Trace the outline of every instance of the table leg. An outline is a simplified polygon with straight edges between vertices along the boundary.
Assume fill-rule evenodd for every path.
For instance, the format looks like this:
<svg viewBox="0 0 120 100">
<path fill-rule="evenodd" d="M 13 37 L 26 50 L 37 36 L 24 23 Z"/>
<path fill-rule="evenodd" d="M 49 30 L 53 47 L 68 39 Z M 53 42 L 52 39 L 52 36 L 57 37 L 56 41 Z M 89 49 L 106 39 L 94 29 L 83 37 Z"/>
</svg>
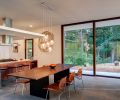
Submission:
<svg viewBox="0 0 120 100">
<path fill-rule="evenodd" d="M 49 77 L 49 76 L 42 78 L 38 80 L 30 80 L 30 95 L 31 95 L 43 98 L 45 99 L 46 97 L 47 90 L 42 88 L 44 88 L 44 87 L 48 85 L 52 82 L 53 84 L 53 82 L 57 82 L 58 81 L 62 78 L 66 76 L 69 76 L 69 69 L 62 71 L 55 74 L 54 74 L 54 78 L 52 78 L 53 76 Z M 48 93 L 48 100 L 49 98 L 49 91 Z M 54 80 L 52 81 L 51 79 L 52 79 Z"/>
<path fill-rule="evenodd" d="M 38 80 L 30 80 L 30 95 L 37 96 L 37 97 L 46 98 L 46 96 L 47 90 L 42 88 L 46 87 L 45 86 L 49 85 L 49 77 L 45 77 L 43 78 L 42 78 Z M 49 92 L 48 94 L 48 99 L 49 97 Z"/>
<path fill-rule="evenodd" d="M 60 81 L 60 79 L 67 76 L 68 77 L 69 77 L 69 73 L 70 73 L 69 69 L 62 71 L 55 74 L 54 75 L 54 82 Z"/>
<path fill-rule="evenodd" d="M 2 72 L 0 69 L 0 89 L 2 86 L 2 74 L 1 76 Z"/>
</svg>

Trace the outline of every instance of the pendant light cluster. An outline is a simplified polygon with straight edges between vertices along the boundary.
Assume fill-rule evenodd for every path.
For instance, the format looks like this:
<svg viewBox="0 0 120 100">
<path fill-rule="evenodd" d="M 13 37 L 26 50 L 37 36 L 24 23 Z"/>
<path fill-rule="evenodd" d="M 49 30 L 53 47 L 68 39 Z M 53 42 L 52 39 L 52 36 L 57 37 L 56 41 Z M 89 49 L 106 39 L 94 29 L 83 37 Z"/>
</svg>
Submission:
<svg viewBox="0 0 120 100">
<path fill-rule="evenodd" d="M 51 32 L 47 31 L 43 32 L 42 34 L 46 35 L 44 37 L 40 38 L 39 39 L 39 47 L 41 51 L 46 52 L 51 52 L 53 48 L 54 42 L 54 36 Z"/>
<path fill-rule="evenodd" d="M 42 21 L 43 25 L 42 33 L 44 36 L 45 37 L 39 38 L 38 42 L 38 46 L 40 50 L 40 51 L 45 52 L 51 52 L 53 48 L 54 42 L 54 36 L 52 32 L 52 15 L 50 7 L 48 6 L 46 2 L 42 2 L 41 4 L 42 10 L 42 19 L 43 23 Z"/>
</svg>

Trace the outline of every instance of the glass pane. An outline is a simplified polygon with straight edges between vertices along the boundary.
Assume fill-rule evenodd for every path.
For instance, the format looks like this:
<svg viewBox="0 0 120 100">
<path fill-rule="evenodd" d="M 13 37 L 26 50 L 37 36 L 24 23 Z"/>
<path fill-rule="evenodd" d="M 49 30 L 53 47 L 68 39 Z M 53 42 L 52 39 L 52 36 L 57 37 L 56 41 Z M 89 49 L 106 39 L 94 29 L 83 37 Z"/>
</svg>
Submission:
<svg viewBox="0 0 120 100">
<path fill-rule="evenodd" d="M 96 63 L 97 61 L 96 70 L 97 70 L 96 74 L 99 75 L 111 76 L 120 77 L 120 64 L 119 66 L 120 58 L 120 19 L 116 19 L 118 20 L 113 20 L 100 22 L 96 23 Z"/>
<path fill-rule="evenodd" d="M 33 40 L 26 40 L 26 58 L 28 59 L 32 59 L 33 55 L 33 50 L 32 52 L 33 48 Z"/>
<path fill-rule="evenodd" d="M 65 26 L 64 29 L 64 63 L 67 64 L 73 64 L 83 68 L 83 73 L 86 74 L 93 74 L 93 40 L 92 23 L 88 23 L 90 24 L 82 24 L 69 26 Z"/>
</svg>

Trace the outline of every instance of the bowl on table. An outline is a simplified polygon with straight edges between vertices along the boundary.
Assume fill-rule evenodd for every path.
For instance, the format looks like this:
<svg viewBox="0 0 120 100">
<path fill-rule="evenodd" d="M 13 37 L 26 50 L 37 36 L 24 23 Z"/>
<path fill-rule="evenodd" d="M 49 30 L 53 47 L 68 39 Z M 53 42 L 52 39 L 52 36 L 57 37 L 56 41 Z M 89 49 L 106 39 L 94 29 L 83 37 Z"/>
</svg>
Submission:
<svg viewBox="0 0 120 100">
<path fill-rule="evenodd" d="M 49 65 L 50 69 L 56 69 L 54 68 L 58 65 L 54 64 L 51 64 Z"/>
</svg>

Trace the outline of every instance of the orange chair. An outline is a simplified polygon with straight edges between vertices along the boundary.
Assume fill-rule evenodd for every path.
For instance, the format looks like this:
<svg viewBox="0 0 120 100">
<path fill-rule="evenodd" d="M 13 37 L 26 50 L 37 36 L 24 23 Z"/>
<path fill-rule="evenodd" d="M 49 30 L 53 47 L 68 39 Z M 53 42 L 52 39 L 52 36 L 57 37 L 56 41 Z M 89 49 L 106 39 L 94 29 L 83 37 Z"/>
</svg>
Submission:
<svg viewBox="0 0 120 100">
<path fill-rule="evenodd" d="M 54 83 L 50 85 L 49 85 L 43 89 L 47 89 L 46 98 L 46 100 L 47 100 L 48 96 L 48 92 L 50 91 L 57 92 L 55 93 L 61 92 L 58 97 L 59 100 L 60 100 L 62 94 L 65 92 L 66 88 L 66 77 L 62 78 L 58 83 Z"/>
<path fill-rule="evenodd" d="M 74 81 L 75 73 L 76 72 L 72 72 L 69 76 L 69 77 L 67 81 L 68 88 L 69 92 L 69 98 L 70 96 L 70 86 L 73 85 L 74 87 L 75 93 L 76 91 L 75 80 Z"/>
<path fill-rule="evenodd" d="M 77 74 L 76 72 L 75 78 L 79 80 L 79 81 L 82 80 L 82 85 L 84 89 L 84 85 L 82 77 L 82 68 L 79 68 Z"/>
</svg>

